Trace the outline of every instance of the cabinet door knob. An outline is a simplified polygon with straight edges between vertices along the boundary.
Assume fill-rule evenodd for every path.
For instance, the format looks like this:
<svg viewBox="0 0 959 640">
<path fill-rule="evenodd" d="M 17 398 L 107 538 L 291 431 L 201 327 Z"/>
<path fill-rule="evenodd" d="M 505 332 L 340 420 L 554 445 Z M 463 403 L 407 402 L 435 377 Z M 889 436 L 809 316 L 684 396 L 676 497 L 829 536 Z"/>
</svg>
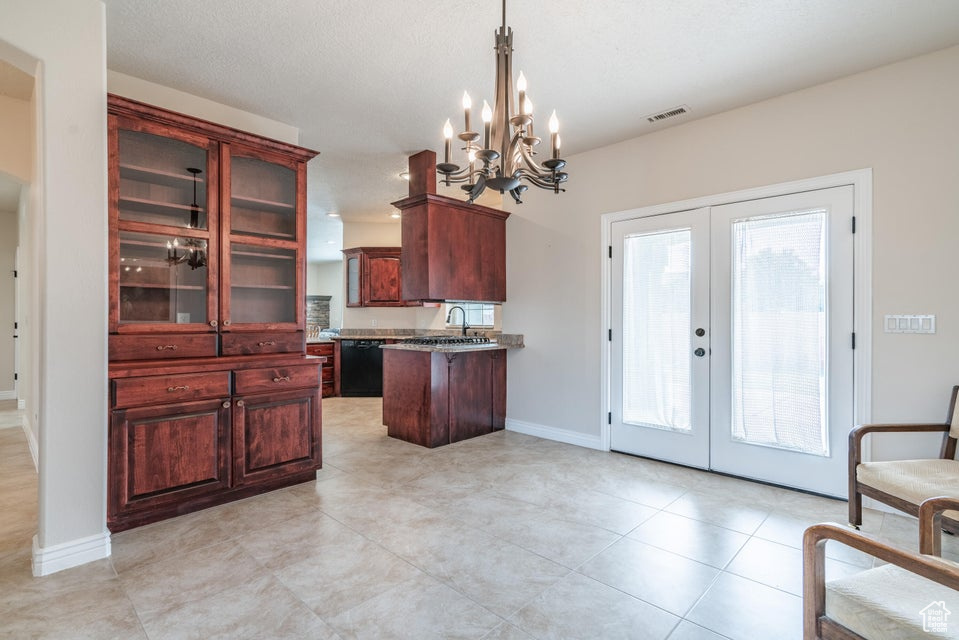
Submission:
<svg viewBox="0 0 959 640">
<path fill-rule="evenodd" d="M 229 320 L 225 320 L 223 324 L 225 326 L 229 326 L 231 325 L 231 321 Z"/>
<path fill-rule="evenodd" d="M 211 320 L 209 323 L 210 326 L 215 328 L 218 324 L 216 320 Z"/>
<path fill-rule="evenodd" d="M 236 404 L 238 407 L 244 407 L 245 405 L 244 401 L 242 400 L 238 400 L 237 399 Z"/>
<path fill-rule="evenodd" d="M 225 401 L 222 403 L 222 407 L 225 408 L 229 408 L 231 405 L 230 401 Z"/>
<path fill-rule="evenodd" d="M 706 352 L 703 348 L 697 348 L 694 352 L 694 354 L 698 357 L 702 357 L 704 356 Z"/>
</svg>

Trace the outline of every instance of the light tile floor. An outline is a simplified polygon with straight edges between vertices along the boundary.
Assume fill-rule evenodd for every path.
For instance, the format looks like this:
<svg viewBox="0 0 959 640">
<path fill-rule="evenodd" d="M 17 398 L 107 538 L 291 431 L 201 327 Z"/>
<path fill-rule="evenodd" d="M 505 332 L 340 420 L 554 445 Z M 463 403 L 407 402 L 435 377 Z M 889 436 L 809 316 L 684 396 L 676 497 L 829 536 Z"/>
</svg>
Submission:
<svg viewBox="0 0 959 640">
<path fill-rule="evenodd" d="M 845 522 L 845 503 L 618 454 L 598 452 L 504 431 L 431 451 L 386 437 L 378 399 L 330 399 L 324 401 L 324 468 L 313 482 L 113 535 L 113 557 L 40 579 L 30 576 L 30 543 L 36 527 L 36 477 L 22 430 L 0 427 L 0 638 L 371 638 L 484 638 L 488 640 L 603 638 L 784 640 L 801 637 L 801 534 L 806 525 L 825 520 Z M 864 529 L 894 543 L 915 549 L 917 537 L 915 520 L 868 510 Z M 860 571 L 874 562 L 862 554 L 839 547 L 829 549 L 829 572 L 836 576 Z M 0 425 L 16 425 L 16 409 L 0 405 Z M 959 544 L 947 537 L 946 554 L 959 559 Z"/>
</svg>

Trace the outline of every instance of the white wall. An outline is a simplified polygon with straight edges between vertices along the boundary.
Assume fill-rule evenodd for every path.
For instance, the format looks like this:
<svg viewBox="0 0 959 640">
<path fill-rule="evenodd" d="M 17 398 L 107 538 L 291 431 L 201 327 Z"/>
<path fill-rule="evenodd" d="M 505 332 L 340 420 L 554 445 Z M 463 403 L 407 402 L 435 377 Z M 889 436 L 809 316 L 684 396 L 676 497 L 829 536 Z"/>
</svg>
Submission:
<svg viewBox="0 0 959 640">
<path fill-rule="evenodd" d="M 13 276 L 18 235 L 18 223 L 16 211 L 10 212 L 0 211 L 0 397 L 15 398 L 15 383 L 14 378 L 15 366 L 13 330 L 15 319 L 15 280 Z"/>
<path fill-rule="evenodd" d="M 959 382 L 959 298 L 954 293 L 959 274 L 954 242 L 959 235 L 959 126 L 955 126 L 959 106 L 958 46 L 570 157 L 568 193 L 528 192 L 523 205 L 511 206 L 507 237 L 509 300 L 504 307 L 504 332 L 525 333 L 526 348 L 509 359 L 509 418 L 599 437 L 604 404 L 600 398 L 601 278 L 600 215 L 606 213 L 868 167 L 874 170 L 873 301 L 873 421 L 943 421 L 951 386 Z M 936 335 L 883 334 L 882 314 L 934 313 L 939 327 Z M 875 456 L 935 454 L 939 438 L 929 438 L 919 448 L 896 442 L 877 443 Z"/>
<path fill-rule="evenodd" d="M 24 183 L 29 182 L 32 174 L 33 150 L 33 143 L 29 126 L 30 119 L 31 105 L 29 101 L 16 99 L 0 95 L 0 172 L 8 174 Z"/>
<path fill-rule="evenodd" d="M 338 328 L 342 325 L 344 292 L 343 269 L 343 261 L 308 263 L 307 274 L 307 295 L 331 295 L 330 306 L 330 327 Z"/>
<path fill-rule="evenodd" d="M 298 144 L 299 136 L 298 128 L 267 118 L 138 78 L 110 70 L 107 73 L 108 91 L 114 94 L 209 121 L 291 144 Z"/>
<path fill-rule="evenodd" d="M 6 0 L 0 25 L 0 56 L 37 77 L 38 174 L 33 181 L 39 205 L 31 212 L 38 229 L 33 257 L 37 271 L 39 376 L 41 393 L 37 413 L 40 441 L 39 499 L 39 531 L 35 543 L 34 568 L 42 574 L 109 554 L 109 537 L 105 527 L 106 464 L 106 375 L 107 271 L 106 90 L 104 5 L 97 0 Z"/>
<path fill-rule="evenodd" d="M 394 308 L 387 307 L 351 308 L 343 307 L 343 328 L 390 328 L 413 329 L 443 329 L 445 317 L 440 307 L 416 307 Z M 386 223 L 352 223 L 343 221 L 343 248 L 366 247 L 401 247 L 401 226 L 399 221 Z M 341 280 L 341 288 L 346 286 Z"/>
</svg>

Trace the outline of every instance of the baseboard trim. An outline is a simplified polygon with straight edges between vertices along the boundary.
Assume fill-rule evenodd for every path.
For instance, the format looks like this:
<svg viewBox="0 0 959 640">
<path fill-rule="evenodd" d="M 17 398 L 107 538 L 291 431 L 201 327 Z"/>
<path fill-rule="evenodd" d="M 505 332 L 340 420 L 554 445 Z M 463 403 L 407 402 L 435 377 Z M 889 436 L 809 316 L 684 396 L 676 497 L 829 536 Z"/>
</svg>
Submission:
<svg viewBox="0 0 959 640">
<path fill-rule="evenodd" d="M 601 435 L 593 436 L 560 428 L 521 421 L 507 418 L 505 426 L 507 430 L 532 436 L 597 450 L 604 450 Z"/>
<path fill-rule="evenodd" d="M 16 390 L 8 390 L 0 391 L 0 400 L 13 400 L 17 399 Z"/>
<path fill-rule="evenodd" d="M 22 428 L 27 439 L 30 452 L 37 472 L 39 471 L 39 466 L 38 462 L 39 454 L 39 448 L 38 443 L 30 424 L 29 418 L 25 415 L 23 415 L 21 420 Z"/>
<path fill-rule="evenodd" d="M 40 548 L 37 536 L 33 536 L 33 552 L 32 567 L 34 576 L 39 577 L 48 575 L 93 561 L 109 557 L 111 553 L 111 541 L 109 532 L 105 531 L 99 534 L 44 548 Z"/>
</svg>

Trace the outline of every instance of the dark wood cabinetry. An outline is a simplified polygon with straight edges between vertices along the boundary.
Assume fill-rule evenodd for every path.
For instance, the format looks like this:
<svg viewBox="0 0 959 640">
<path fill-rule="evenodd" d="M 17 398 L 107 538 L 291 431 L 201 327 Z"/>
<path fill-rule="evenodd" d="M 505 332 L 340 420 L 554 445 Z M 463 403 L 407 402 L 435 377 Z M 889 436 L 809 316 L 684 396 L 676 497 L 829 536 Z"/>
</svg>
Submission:
<svg viewBox="0 0 959 640">
<path fill-rule="evenodd" d="M 330 397 L 335 395 L 335 384 L 334 380 L 336 367 L 335 350 L 334 342 L 317 343 L 307 344 L 307 355 L 326 357 L 326 361 L 322 366 L 321 373 L 322 397 Z"/>
<path fill-rule="evenodd" d="M 449 352 L 385 349 L 383 367 L 383 422 L 387 427 L 389 436 L 431 448 L 486 434 L 505 427 L 506 403 L 506 364 L 505 349 L 469 350 Z"/>
<path fill-rule="evenodd" d="M 315 152 L 109 95 L 110 267 L 109 345 L 111 388 L 108 525 L 116 531 L 311 478 L 320 463 L 319 359 L 306 358 L 304 341 L 306 164 Z"/>
<path fill-rule="evenodd" d="M 416 300 L 404 300 L 402 289 L 402 268 L 401 249 L 397 247 L 357 247 L 343 250 L 344 258 L 344 270 L 346 282 L 346 307 L 391 307 L 414 306 L 421 304 Z"/>
<path fill-rule="evenodd" d="M 510 213 L 433 193 L 413 193 L 422 182 L 411 178 L 410 197 L 392 204 L 402 211 L 402 246 L 401 259 L 403 265 L 401 291 L 404 298 L 425 301 L 459 301 L 502 302 L 506 300 L 506 221 Z M 435 177 L 435 153 L 422 152 L 410 159 L 410 173 L 431 172 Z"/>
</svg>

